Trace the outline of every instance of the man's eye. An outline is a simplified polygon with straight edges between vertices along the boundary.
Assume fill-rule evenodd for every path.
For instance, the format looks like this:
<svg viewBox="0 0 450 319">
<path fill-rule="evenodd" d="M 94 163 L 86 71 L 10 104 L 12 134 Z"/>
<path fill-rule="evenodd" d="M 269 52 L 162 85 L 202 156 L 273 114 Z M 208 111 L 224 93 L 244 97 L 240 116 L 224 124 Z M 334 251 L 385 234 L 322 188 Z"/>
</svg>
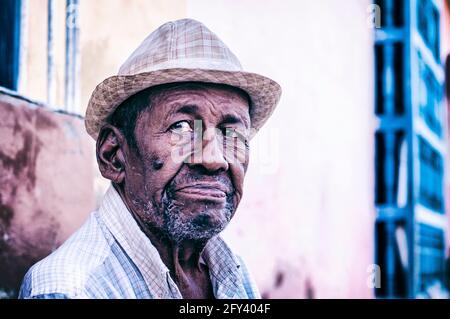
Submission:
<svg viewBox="0 0 450 319">
<path fill-rule="evenodd" d="M 193 131 L 189 122 L 185 120 L 183 120 L 175 123 L 170 126 L 170 130 L 173 132 L 182 134 L 183 133 L 191 132 Z"/>
<path fill-rule="evenodd" d="M 229 128 L 228 127 L 225 131 L 225 133 L 226 137 L 231 138 L 237 138 L 244 142 L 247 140 L 244 134 L 241 133 L 235 129 Z"/>
</svg>

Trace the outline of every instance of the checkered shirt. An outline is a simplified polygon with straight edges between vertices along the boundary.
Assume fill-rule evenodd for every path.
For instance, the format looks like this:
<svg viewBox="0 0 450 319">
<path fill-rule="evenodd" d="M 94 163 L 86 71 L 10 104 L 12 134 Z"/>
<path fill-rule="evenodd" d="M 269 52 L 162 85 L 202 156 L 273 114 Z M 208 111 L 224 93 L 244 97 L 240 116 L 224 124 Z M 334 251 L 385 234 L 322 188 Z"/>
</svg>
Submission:
<svg viewBox="0 0 450 319">
<path fill-rule="evenodd" d="M 162 261 L 158 252 L 151 242 L 140 229 L 137 223 L 129 212 L 116 190 L 110 186 L 98 211 L 93 212 L 83 226 L 60 247 L 50 255 L 33 266 L 26 274 L 21 287 L 19 298 L 47 299 L 60 298 L 167 298 L 181 299 L 182 295 L 171 277 L 168 269 Z M 221 238 L 217 236 L 208 242 L 202 255 L 203 260 L 209 268 L 210 277 L 215 297 L 220 299 L 231 298 L 253 299 L 260 298 L 259 292 L 241 258 L 235 255 Z"/>
</svg>

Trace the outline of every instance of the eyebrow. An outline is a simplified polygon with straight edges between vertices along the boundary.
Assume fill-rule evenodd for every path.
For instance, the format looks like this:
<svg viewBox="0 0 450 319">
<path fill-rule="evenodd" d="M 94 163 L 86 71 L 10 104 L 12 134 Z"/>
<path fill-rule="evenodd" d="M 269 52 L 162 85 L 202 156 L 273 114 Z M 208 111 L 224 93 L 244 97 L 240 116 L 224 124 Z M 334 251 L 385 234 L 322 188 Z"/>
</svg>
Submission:
<svg viewBox="0 0 450 319">
<path fill-rule="evenodd" d="M 198 109 L 199 109 L 197 105 L 193 104 L 187 104 L 182 106 L 173 113 L 181 113 L 190 115 L 194 115 L 198 113 Z"/>
<path fill-rule="evenodd" d="M 224 115 L 221 122 L 227 124 L 233 124 L 240 123 L 245 125 L 248 126 L 248 125 L 247 121 L 245 121 L 239 117 L 236 116 L 231 114 L 228 114 Z"/>
<path fill-rule="evenodd" d="M 195 104 L 184 104 L 173 112 L 173 114 L 178 113 L 186 114 L 191 115 L 198 115 L 198 113 L 199 107 Z M 246 120 L 232 114 L 227 114 L 222 117 L 221 122 L 221 123 L 226 124 L 233 124 L 240 123 L 246 125 L 244 126 L 249 126 L 249 124 Z"/>
</svg>

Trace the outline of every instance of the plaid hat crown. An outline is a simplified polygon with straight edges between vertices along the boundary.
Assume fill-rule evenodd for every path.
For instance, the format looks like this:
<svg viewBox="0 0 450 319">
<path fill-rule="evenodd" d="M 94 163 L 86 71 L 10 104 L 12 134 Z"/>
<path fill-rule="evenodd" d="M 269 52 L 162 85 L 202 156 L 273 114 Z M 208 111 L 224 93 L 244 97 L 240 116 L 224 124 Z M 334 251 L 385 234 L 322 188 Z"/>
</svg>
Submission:
<svg viewBox="0 0 450 319">
<path fill-rule="evenodd" d="M 250 117 L 254 135 L 270 116 L 277 104 L 281 95 L 281 87 L 274 81 L 261 75 L 243 71 L 239 60 L 221 40 L 203 24 L 193 19 L 184 19 L 165 23 L 150 34 L 121 66 L 117 75 L 106 79 L 96 87 L 89 101 L 85 118 L 85 125 L 88 133 L 95 139 L 107 118 L 121 103 L 131 96 L 144 89 L 161 84 L 179 82 L 201 82 L 231 85 L 247 92 L 251 100 Z"/>
<path fill-rule="evenodd" d="M 120 68 L 118 75 L 129 75 L 137 73 L 153 71 L 160 69 L 171 68 L 191 68 L 214 69 L 226 71 L 238 71 L 242 70 L 241 65 L 237 58 L 225 44 L 213 33 L 200 22 L 190 19 L 183 19 L 173 22 L 165 23 L 147 37 L 142 43 L 131 55 Z"/>
</svg>

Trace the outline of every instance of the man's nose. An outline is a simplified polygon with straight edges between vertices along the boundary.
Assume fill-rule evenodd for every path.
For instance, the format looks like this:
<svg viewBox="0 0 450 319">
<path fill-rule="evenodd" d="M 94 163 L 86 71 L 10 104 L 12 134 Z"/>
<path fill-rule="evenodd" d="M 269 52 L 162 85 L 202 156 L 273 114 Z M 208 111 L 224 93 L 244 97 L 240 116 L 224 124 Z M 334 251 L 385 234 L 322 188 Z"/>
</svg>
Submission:
<svg viewBox="0 0 450 319">
<path fill-rule="evenodd" d="M 223 137 L 213 129 L 207 129 L 203 134 L 201 156 L 201 162 L 194 161 L 196 165 L 201 165 L 207 170 L 211 172 L 221 171 L 219 170 L 228 171 L 229 165 L 224 156 L 222 147 L 223 143 L 222 141 Z"/>
</svg>

